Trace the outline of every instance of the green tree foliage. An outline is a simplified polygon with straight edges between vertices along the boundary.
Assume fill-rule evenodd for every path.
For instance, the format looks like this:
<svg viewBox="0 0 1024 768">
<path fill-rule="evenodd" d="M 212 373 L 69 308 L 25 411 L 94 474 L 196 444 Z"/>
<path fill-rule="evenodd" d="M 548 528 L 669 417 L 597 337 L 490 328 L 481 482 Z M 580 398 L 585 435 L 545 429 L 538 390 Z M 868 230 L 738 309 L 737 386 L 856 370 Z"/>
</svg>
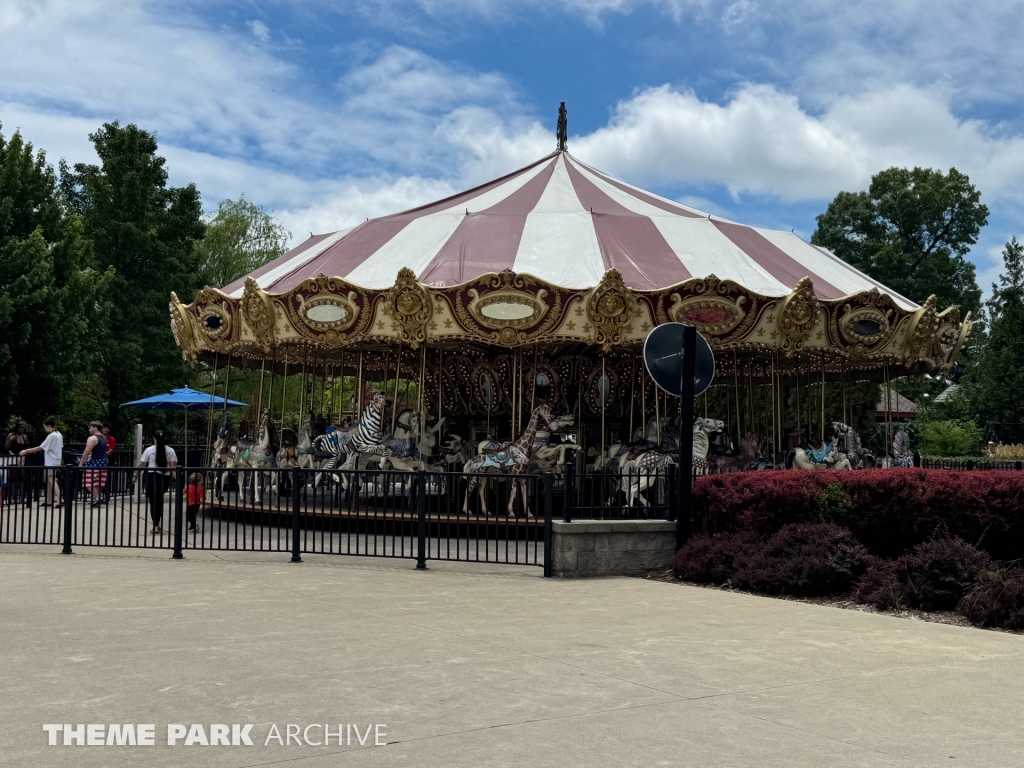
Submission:
<svg viewBox="0 0 1024 768">
<path fill-rule="evenodd" d="M 50 413 L 60 412 L 67 406 L 75 377 L 92 362 L 90 332 L 103 318 L 97 307 L 110 276 L 94 270 L 91 244 L 84 235 L 82 222 L 70 210 L 59 193 L 56 177 L 42 150 L 36 153 L 17 131 L 7 141 L 0 133 L 0 424 L 15 412 L 37 424 Z"/>
<path fill-rule="evenodd" d="M 812 243 L 828 248 L 841 258 L 893 290 L 920 304 L 934 293 L 940 310 L 954 304 L 976 315 L 980 307 L 981 293 L 976 283 L 975 266 L 964 258 L 987 222 L 988 208 L 980 202 L 980 194 L 965 175 L 953 168 L 946 175 L 939 170 L 916 168 L 912 170 L 894 167 L 875 174 L 867 192 L 840 192 L 817 221 Z"/>
<path fill-rule="evenodd" d="M 104 324 L 97 336 L 96 393 L 105 399 L 104 407 L 111 422 L 120 423 L 118 403 L 185 384 L 191 377 L 172 336 L 168 316 L 168 298 L 171 291 L 188 298 L 201 284 L 196 248 L 205 233 L 199 192 L 193 184 L 179 188 L 168 186 L 164 158 L 158 156 L 156 136 L 133 125 L 122 127 L 115 122 L 105 124 L 90 136 L 101 164 L 76 164 L 72 170 L 62 163 L 61 188 L 83 220 L 86 235 L 93 240 L 97 263 L 114 269 Z"/>
<path fill-rule="evenodd" d="M 214 214 L 207 218 L 207 229 L 198 249 L 199 268 L 206 284 L 215 287 L 223 287 L 272 260 L 285 251 L 290 233 L 261 208 L 243 195 L 237 200 L 222 200 Z"/>
<path fill-rule="evenodd" d="M 944 457 L 971 456 L 976 455 L 981 441 L 981 434 L 979 429 L 973 421 L 960 422 L 948 420 L 946 421 L 934 421 L 924 424 L 921 430 L 922 443 L 921 454 Z"/>
<path fill-rule="evenodd" d="M 991 297 L 986 303 L 987 327 L 986 341 L 965 382 L 967 396 L 983 423 L 1018 423 L 1024 420 L 1024 399 L 1020 396 L 1024 389 L 1024 246 L 1014 237 L 1003 250 L 1004 268 L 997 285 L 993 285 Z"/>
</svg>

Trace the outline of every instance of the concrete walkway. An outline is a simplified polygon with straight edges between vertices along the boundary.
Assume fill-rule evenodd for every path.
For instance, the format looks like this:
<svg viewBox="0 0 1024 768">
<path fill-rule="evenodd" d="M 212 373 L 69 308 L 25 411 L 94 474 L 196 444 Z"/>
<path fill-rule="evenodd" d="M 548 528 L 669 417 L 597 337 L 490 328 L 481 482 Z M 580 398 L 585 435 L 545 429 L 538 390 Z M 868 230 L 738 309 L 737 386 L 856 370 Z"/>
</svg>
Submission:
<svg viewBox="0 0 1024 768">
<path fill-rule="evenodd" d="M 1024 637 L 626 578 L 582 581 L 544 580 L 537 568 L 432 563 L 429 572 L 416 572 L 408 562 L 307 555 L 302 565 L 289 565 L 286 555 L 191 553 L 185 561 L 171 562 L 163 552 L 82 549 L 62 557 L 54 547 L 0 546 L 0 764 L 16 766 L 408 766 L 639 767 L 662 766 L 1021 766 L 1024 758 Z M 156 747 L 48 747 L 43 723 L 156 723 Z M 263 745 L 272 723 L 285 735 L 287 724 L 386 724 L 386 747 Z M 168 724 L 252 724 L 253 747 L 166 746 Z"/>
</svg>

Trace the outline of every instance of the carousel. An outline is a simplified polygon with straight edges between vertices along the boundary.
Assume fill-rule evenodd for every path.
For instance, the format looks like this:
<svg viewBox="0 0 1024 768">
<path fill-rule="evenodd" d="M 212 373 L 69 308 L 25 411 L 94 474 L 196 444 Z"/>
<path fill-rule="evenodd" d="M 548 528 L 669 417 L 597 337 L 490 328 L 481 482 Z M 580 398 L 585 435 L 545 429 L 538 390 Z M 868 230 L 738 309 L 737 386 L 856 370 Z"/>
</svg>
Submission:
<svg viewBox="0 0 1024 768">
<path fill-rule="evenodd" d="M 406 460 L 411 469 L 449 462 L 461 471 L 486 440 L 514 442 L 528 432 L 556 432 L 577 451 L 544 454 L 597 470 L 612 449 L 640 438 L 662 444 L 678 409 L 647 377 L 639 354 L 649 330 L 666 321 L 690 324 L 708 339 L 717 362 L 715 395 L 695 405 L 702 427 L 731 435 L 734 446 L 755 435 L 758 455 L 777 457 L 797 429 L 809 443 L 828 440 L 824 405 L 841 396 L 846 419 L 845 388 L 858 379 L 886 384 L 896 376 L 949 371 L 968 335 L 971 321 L 956 308 L 914 303 L 793 233 L 746 226 L 689 207 L 606 175 L 567 152 L 563 111 L 556 151 L 529 165 L 461 194 L 335 232 L 317 234 L 265 266 L 223 288 L 204 288 L 186 304 L 171 294 L 172 330 L 185 358 L 221 372 L 227 398 L 232 368 L 260 370 L 261 387 L 252 411 L 266 422 L 297 424 L 304 452 L 326 424 L 337 435 L 357 422 L 365 428 L 357 452 Z M 299 413 L 271 413 L 264 395 L 276 386 L 301 388 Z M 413 440 L 404 457 L 386 446 L 385 435 Z"/>
</svg>

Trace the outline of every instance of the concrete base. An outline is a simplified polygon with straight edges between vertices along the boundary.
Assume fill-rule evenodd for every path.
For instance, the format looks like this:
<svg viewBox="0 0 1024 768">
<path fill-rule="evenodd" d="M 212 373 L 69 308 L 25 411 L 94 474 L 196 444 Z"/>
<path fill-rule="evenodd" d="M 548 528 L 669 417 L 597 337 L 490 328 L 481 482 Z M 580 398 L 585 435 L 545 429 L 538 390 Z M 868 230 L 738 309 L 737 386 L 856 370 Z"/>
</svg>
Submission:
<svg viewBox="0 0 1024 768">
<path fill-rule="evenodd" d="M 582 577 L 640 575 L 650 570 L 667 567 L 674 553 L 676 523 L 659 520 L 633 520 L 629 521 L 601 521 L 553 522 L 552 547 L 553 575 L 557 577 Z"/>
</svg>

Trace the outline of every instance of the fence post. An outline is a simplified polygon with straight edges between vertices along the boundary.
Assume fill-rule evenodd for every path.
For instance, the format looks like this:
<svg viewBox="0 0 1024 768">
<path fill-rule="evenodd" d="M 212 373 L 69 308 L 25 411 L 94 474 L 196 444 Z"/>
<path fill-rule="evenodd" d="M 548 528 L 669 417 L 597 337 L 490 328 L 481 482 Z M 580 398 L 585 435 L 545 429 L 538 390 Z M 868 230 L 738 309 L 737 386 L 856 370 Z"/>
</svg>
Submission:
<svg viewBox="0 0 1024 768">
<path fill-rule="evenodd" d="M 572 463 L 566 463 L 564 470 L 564 491 L 563 520 L 567 523 L 572 522 L 572 516 L 575 500 L 575 465 Z"/>
<path fill-rule="evenodd" d="M 553 522 L 553 475 L 548 471 L 544 476 L 543 484 L 544 490 L 544 560 L 543 573 L 544 577 L 551 577 L 553 572 L 552 536 Z"/>
<path fill-rule="evenodd" d="M 297 467 L 293 467 L 292 474 L 292 546 L 291 563 L 301 563 L 300 520 L 301 507 L 300 484 L 300 474 L 301 470 Z"/>
<path fill-rule="evenodd" d="M 673 470 L 671 467 L 666 474 L 666 495 L 668 500 L 666 514 L 668 521 L 675 521 L 677 516 L 678 496 L 676 490 L 677 474 L 680 470 L 678 463 Z"/>
<path fill-rule="evenodd" d="M 68 466 L 63 466 L 63 473 L 62 482 L 59 490 L 62 495 L 64 510 L 64 516 L 63 545 L 62 554 L 73 554 L 72 545 L 74 505 L 73 494 L 71 491 L 71 473 L 75 471 L 75 468 Z"/>
<path fill-rule="evenodd" d="M 426 561 L 427 557 L 426 546 L 426 500 L 426 479 L 424 470 L 417 470 L 415 484 L 417 499 L 417 570 L 427 570 Z"/>
<path fill-rule="evenodd" d="M 968 460 L 966 466 L 967 471 L 973 471 L 974 469 L 974 461 L 972 460 Z"/>
<path fill-rule="evenodd" d="M 183 542 L 183 498 L 184 490 L 185 468 L 180 466 L 175 469 L 174 496 L 174 521 L 173 548 L 172 559 L 183 559 L 183 554 L 182 550 Z"/>
</svg>

